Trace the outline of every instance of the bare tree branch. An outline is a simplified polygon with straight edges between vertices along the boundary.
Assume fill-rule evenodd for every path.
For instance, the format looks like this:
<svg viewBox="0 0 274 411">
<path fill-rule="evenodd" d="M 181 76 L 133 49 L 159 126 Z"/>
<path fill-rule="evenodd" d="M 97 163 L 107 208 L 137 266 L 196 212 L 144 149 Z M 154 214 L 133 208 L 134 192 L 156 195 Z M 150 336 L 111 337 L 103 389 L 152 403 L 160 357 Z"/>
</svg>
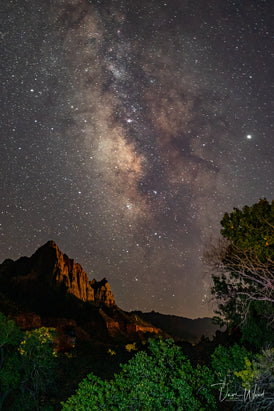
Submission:
<svg viewBox="0 0 274 411">
<path fill-rule="evenodd" d="M 268 302 L 274 305 L 274 261 L 269 258 L 261 259 L 256 250 L 244 250 L 225 240 L 220 240 L 215 246 L 211 246 L 209 250 L 205 254 L 205 259 L 207 263 L 211 268 L 213 273 L 213 278 L 218 279 L 223 285 L 223 292 L 220 287 L 214 297 L 220 302 L 227 302 L 234 299 L 236 309 L 239 313 L 245 322 L 251 301 L 255 301 Z M 274 314 L 267 318 L 269 324 L 274 323 Z"/>
</svg>

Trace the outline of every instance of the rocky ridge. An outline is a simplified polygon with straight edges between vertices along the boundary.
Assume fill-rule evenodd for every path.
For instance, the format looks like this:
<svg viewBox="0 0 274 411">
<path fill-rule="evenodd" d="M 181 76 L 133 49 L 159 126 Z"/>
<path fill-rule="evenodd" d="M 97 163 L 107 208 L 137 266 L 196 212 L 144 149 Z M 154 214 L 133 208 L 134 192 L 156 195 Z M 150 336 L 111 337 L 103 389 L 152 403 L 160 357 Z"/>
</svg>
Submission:
<svg viewBox="0 0 274 411">
<path fill-rule="evenodd" d="M 80 265 L 61 252 L 57 245 L 54 241 L 49 241 L 41 247 L 29 258 L 23 257 L 16 261 L 6 260 L 2 266 L 7 267 L 9 273 L 13 278 L 14 282 L 38 281 L 41 283 L 45 283 L 53 289 L 62 290 L 66 293 L 74 296 L 80 300 L 86 302 L 93 302 L 111 307 L 117 306 L 116 304 L 108 282 L 106 278 L 99 282 L 95 280 L 89 281 L 88 276 Z"/>
<path fill-rule="evenodd" d="M 109 284 L 105 277 L 100 281 L 93 280 L 89 281 L 88 276 L 80 265 L 60 251 L 55 241 L 48 241 L 30 257 L 22 257 L 15 261 L 7 259 L 0 266 L 0 310 L 14 319 L 22 329 L 30 329 L 42 326 L 52 326 L 62 329 L 66 329 L 68 321 L 72 322 L 75 334 L 82 340 L 87 337 L 99 340 L 116 337 L 130 339 L 146 333 L 163 334 L 160 329 L 142 320 L 137 316 L 125 312 L 117 306 Z"/>
</svg>

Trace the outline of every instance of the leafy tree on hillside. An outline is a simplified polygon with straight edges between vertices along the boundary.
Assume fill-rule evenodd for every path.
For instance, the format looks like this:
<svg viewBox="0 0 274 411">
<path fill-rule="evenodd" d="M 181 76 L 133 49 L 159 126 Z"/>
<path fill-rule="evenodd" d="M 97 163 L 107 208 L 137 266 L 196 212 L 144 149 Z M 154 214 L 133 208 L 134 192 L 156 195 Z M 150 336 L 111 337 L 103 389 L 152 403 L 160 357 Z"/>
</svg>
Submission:
<svg viewBox="0 0 274 411">
<path fill-rule="evenodd" d="M 54 383 L 56 370 L 55 365 L 56 363 L 55 358 L 57 355 L 54 349 L 53 342 L 55 335 L 55 331 L 44 327 L 27 332 L 22 332 L 17 326 L 13 320 L 9 320 L 0 312 L 0 351 L 1 355 L 0 360 L 0 409 L 7 409 L 11 410 L 16 409 L 25 410 L 38 409 L 40 395 L 47 392 L 51 388 Z"/>
<path fill-rule="evenodd" d="M 270 204 L 266 199 L 262 199 L 251 207 L 246 206 L 241 210 L 235 208 L 231 214 L 225 213 L 221 222 L 222 228 L 221 233 L 224 239 L 206 254 L 206 260 L 212 266 L 214 274 L 212 276 L 214 285 L 211 291 L 218 304 L 219 321 L 231 326 L 240 325 L 245 339 L 254 344 L 273 343 L 274 305 L 274 200 Z"/>
</svg>

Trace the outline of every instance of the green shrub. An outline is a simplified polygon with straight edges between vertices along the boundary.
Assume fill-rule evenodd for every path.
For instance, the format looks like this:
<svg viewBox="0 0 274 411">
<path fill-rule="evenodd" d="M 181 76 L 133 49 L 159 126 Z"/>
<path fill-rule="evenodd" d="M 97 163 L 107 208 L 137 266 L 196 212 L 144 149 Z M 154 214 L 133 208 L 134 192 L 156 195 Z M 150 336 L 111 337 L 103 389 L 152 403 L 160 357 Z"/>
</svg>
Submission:
<svg viewBox="0 0 274 411">
<path fill-rule="evenodd" d="M 149 339 L 148 353 L 140 350 L 128 363 L 121 366 L 121 372 L 109 381 L 104 381 L 92 374 L 88 375 L 80 384 L 75 394 L 62 404 L 64 410 L 172 410 L 215 410 L 216 406 L 212 386 L 214 379 L 212 372 L 206 367 L 198 367 L 194 369 L 187 358 L 183 355 L 182 350 L 170 340 Z"/>
<path fill-rule="evenodd" d="M 245 389 L 246 406 L 250 406 L 250 409 L 257 410 L 261 409 L 264 410 L 273 410 L 274 408 L 274 348 L 262 350 L 262 352 L 256 355 L 252 362 L 253 363 L 246 362 L 246 368 L 238 373 L 243 382 L 242 384 Z"/>
<path fill-rule="evenodd" d="M 217 347 L 212 355 L 212 367 L 216 375 L 217 383 L 225 383 L 232 390 L 239 388 L 241 385 L 241 379 L 239 375 L 238 376 L 234 373 L 238 373 L 246 368 L 246 362 L 250 360 L 253 356 L 245 347 L 235 344 L 231 347 L 225 347 L 221 345 Z"/>
<path fill-rule="evenodd" d="M 16 325 L 14 321 L 8 319 L 0 312 L 0 351 L 1 355 L 0 360 L 0 411 L 4 406 L 11 410 L 27 410 L 38 409 L 40 395 L 46 393 L 52 386 L 54 382 L 56 373 L 55 364 L 56 353 L 54 349 L 53 343 L 55 332 L 53 329 L 43 328 L 37 329 L 30 332 L 22 332 Z"/>
</svg>

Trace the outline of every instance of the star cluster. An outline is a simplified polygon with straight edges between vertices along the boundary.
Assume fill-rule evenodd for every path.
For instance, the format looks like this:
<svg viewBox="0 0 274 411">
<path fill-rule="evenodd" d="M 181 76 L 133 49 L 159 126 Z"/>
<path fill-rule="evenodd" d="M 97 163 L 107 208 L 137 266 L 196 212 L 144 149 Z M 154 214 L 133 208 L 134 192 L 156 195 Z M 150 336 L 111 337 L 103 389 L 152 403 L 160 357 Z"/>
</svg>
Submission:
<svg viewBox="0 0 274 411">
<path fill-rule="evenodd" d="M 156 310 L 165 313 L 194 317 L 211 314 L 212 308 L 207 302 L 210 286 L 210 277 L 205 269 L 202 256 L 207 243 L 218 235 L 222 215 L 233 208 L 252 204 L 262 197 L 272 200 L 274 167 L 273 124 L 271 120 L 271 69 L 272 63 L 271 2 L 267 0 L 211 0 L 207 2 L 180 0 L 66 0 L 34 1 L 8 0 L 1 10 L 1 65 L 3 94 L 1 108 L 1 237 L 0 260 L 31 254 L 49 239 L 56 241 L 60 249 L 79 262 L 92 279 L 107 276 L 119 307 L 126 309 Z"/>
</svg>

